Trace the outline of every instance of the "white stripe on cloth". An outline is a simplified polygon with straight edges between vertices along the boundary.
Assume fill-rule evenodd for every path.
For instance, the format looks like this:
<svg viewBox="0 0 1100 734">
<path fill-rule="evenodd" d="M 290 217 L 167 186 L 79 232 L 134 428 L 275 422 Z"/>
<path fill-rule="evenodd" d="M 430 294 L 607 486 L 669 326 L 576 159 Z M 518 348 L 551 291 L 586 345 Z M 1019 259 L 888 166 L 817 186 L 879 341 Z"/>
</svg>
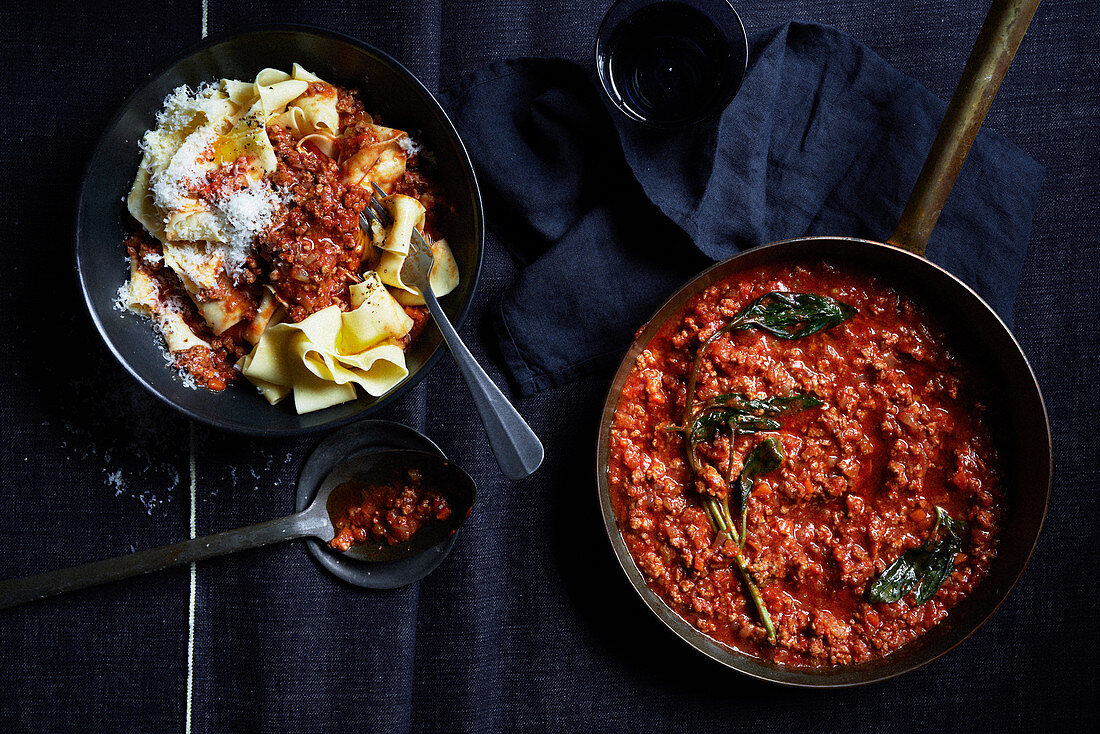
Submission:
<svg viewBox="0 0 1100 734">
<path fill-rule="evenodd" d="M 184 729 L 185 734 L 191 734 L 193 679 L 195 614 L 197 581 L 197 568 L 195 563 L 190 563 L 190 580 L 188 626 L 186 702 Z M 189 484 L 190 502 L 189 535 L 192 539 L 196 537 L 196 488 L 197 484 L 196 469 L 196 444 L 194 422 L 189 424 L 190 429 L 189 440 L 189 470 L 190 480 Z M 206 0 L 202 2 L 205 10 Z"/>
<path fill-rule="evenodd" d="M 197 567 L 195 563 L 190 563 L 190 579 L 188 621 L 187 664 L 187 674 L 184 730 L 184 734 L 191 734 L 192 722 L 192 709 L 194 677 L 194 649 L 195 615 L 197 583 Z M 189 471 L 190 477 L 189 488 L 190 502 L 189 525 L 189 535 L 192 540 L 197 536 L 196 507 L 196 489 L 197 485 L 196 466 L 196 447 L 195 428 L 192 420 L 189 424 Z M 206 38 L 208 34 L 208 0 L 201 0 L 201 37 Z"/>
</svg>

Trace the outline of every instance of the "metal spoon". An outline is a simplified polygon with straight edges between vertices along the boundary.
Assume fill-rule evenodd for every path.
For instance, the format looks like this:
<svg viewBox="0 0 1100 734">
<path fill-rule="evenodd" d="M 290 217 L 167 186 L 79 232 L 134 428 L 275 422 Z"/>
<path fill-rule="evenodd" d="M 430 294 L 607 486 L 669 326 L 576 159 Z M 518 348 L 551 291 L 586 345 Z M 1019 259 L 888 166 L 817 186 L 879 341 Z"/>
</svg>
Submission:
<svg viewBox="0 0 1100 734">
<path fill-rule="evenodd" d="M 421 472 L 424 486 L 436 488 L 447 500 L 453 511 L 447 521 L 426 525 L 406 542 L 391 546 L 354 545 L 342 555 L 364 561 L 387 561 L 410 557 L 433 547 L 455 532 L 468 516 L 473 506 L 476 489 L 474 482 L 465 471 L 434 453 L 411 450 L 390 450 L 355 456 L 336 466 L 321 485 L 312 503 L 304 510 L 290 516 L 113 558 L 31 576 L 0 581 L 0 609 L 95 585 L 302 537 L 314 537 L 328 543 L 336 534 L 329 510 L 330 503 L 355 482 L 387 481 L 397 469 L 416 468 Z"/>
<path fill-rule="evenodd" d="M 544 449 L 538 437 L 474 358 L 441 308 L 430 284 L 430 275 L 434 262 L 434 255 L 430 246 L 419 232 L 413 229 L 409 250 L 399 273 L 403 282 L 416 288 L 421 294 L 467 384 L 486 431 L 492 450 L 503 473 L 510 479 L 516 480 L 528 476 L 540 466 L 544 456 Z M 394 222 L 389 212 L 382 205 L 379 199 L 387 196 L 382 189 L 372 182 L 372 186 L 376 194 L 364 214 L 377 218 L 385 227 Z M 361 216 L 361 223 L 369 233 L 369 224 Z"/>
</svg>

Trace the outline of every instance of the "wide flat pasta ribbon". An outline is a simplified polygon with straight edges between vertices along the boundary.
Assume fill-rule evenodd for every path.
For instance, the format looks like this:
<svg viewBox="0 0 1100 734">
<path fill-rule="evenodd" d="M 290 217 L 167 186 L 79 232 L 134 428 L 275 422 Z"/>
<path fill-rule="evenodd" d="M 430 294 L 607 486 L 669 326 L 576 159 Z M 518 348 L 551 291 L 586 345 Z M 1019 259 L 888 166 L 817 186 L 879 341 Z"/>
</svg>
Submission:
<svg viewBox="0 0 1100 734">
<path fill-rule="evenodd" d="M 308 125 L 304 112 L 299 107 L 291 107 L 284 112 L 273 116 L 268 122 L 269 125 L 274 125 L 286 129 L 292 133 L 295 137 L 300 139 L 312 132 Z"/>
<path fill-rule="evenodd" d="M 180 278 L 185 288 L 189 293 L 194 294 L 200 291 L 213 289 L 218 286 L 218 274 L 223 271 L 224 265 L 221 254 L 206 242 L 196 241 L 170 241 L 162 245 L 165 262 Z"/>
<path fill-rule="evenodd" d="M 123 307 L 153 319 L 157 324 L 170 352 L 174 353 L 198 346 L 209 347 L 208 343 L 196 336 L 178 311 L 169 307 L 160 300 L 158 282 L 140 270 L 136 262 L 131 264 L 131 279 L 120 292 L 120 302 Z"/>
<path fill-rule="evenodd" d="M 408 155 L 407 149 L 402 145 L 402 141 L 408 139 L 408 135 L 403 131 L 372 124 L 366 126 L 374 138 L 374 142 L 363 146 L 343 163 L 343 179 L 345 183 L 360 185 L 369 190 L 372 181 L 388 193 L 392 192 L 394 186 L 405 172 Z"/>
<path fill-rule="evenodd" d="M 451 250 L 445 239 L 434 240 L 430 245 L 434 258 L 433 266 L 429 274 L 429 281 L 433 294 L 437 297 L 442 297 L 455 289 L 459 282 L 459 276 L 458 267 Z M 424 300 L 418 289 L 409 286 L 405 288 L 394 288 L 393 293 L 394 298 L 403 305 L 413 306 L 424 305 Z M 385 260 L 388 254 L 383 254 Z"/>
<path fill-rule="evenodd" d="M 320 90 L 312 94 L 307 91 L 290 103 L 289 109 L 301 110 L 309 126 L 309 130 L 334 134 L 339 133 L 339 113 L 337 109 L 337 96 L 335 88 L 323 83 Z"/>
<path fill-rule="evenodd" d="M 330 158 L 335 158 L 337 151 L 336 147 L 337 137 L 323 133 L 314 133 L 300 138 L 297 148 L 301 149 L 305 144 L 310 143 L 316 147 L 319 151 Z"/>
<path fill-rule="evenodd" d="M 242 156 L 251 157 L 253 170 L 264 174 L 273 172 L 277 165 L 277 158 L 266 131 L 266 126 L 269 119 L 281 110 L 269 111 L 264 104 L 264 99 L 260 98 L 253 102 L 246 112 L 236 120 L 230 130 L 220 137 L 216 143 L 215 158 L 218 165 L 230 164 Z"/>
<path fill-rule="evenodd" d="M 385 236 L 377 244 L 381 251 L 378 267 L 378 273 L 383 283 L 396 289 L 412 294 L 417 294 L 416 289 L 404 282 L 401 276 L 401 269 L 411 247 L 411 240 L 414 230 L 422 231 L 425 224 L 425 209 L 417 199 L 396 193 L 383 199 L 382 204 L 390 215 L 393 221 Z"/>
<path fill-rule="evenodd" d="M 394 289 L 393 295 L 397 301 L 404 305 L 423 305 L 425 301 L 417 288 L 404 282 L 400 272 L 410 249 L 414 229 L 422 231 L 425 224 L 425 209 L 417 199 L 403 195 L 396 194 L 385 198 L 382 203 L 393 218 L 393 223 L 383 239 L 376 243 L 381 250 L 378 267 L 378 272 L 382 282 Z M 433 292 L 438 297 L 445 295 L 453 290 L 459 282 L 457 264 L 449 247 L 444 238 L 429 244 L 435 260 L 428 278 Z"/>
<path fill-rule="evenodd" d="M 300 96 L 307 89 L 309 82 L 305 80 L 294 79 L 291 75 L 276 69 L 266 68 L 259 72 L 255 80 L 256 92 L 259 98 L 266 120 L 286 108 L 290 102 Z"/>
<path fill-rule="evenodd" d="M 238 362 L 243 374 L 254 383 L 269 402 L 276 403 L 293 391 L 297 411 L 302 414 L 355 398 L 354 385 L 358 385 L 371 396 L 383 395 L 408 375 L 402 348 L 394 341 L 407 334 L 414 324 L 375 275 L 371 272 L 364 281 L 351 287 L 354 310 L 344 313 L 335 305 L 314 313 L 299 323 L 284 323 L 268 327 L 251 353 Z"/>
</svg>

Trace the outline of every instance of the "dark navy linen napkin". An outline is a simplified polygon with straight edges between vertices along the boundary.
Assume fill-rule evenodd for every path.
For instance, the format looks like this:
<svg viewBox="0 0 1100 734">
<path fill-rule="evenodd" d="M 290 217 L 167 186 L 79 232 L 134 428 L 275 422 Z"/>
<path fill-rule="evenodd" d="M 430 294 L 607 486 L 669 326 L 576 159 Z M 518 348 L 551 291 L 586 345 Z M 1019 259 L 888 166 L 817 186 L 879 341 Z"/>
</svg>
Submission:
<svg viewBox="0 0 1100 734">
<path fill-rule="evenodd" d="M 608 366 L 620 355 L 639 326 L 672 290 L 708 263 L 761 243 L 810 234 L 855 236 L 884 241 L 896 225 L 946 108 L 945 103 L 861 44 L 829 27 L 793 22 L 752 34 L 748 72 L 740 92 L 718 120 L 701 128 L 675 132 L 647 130 L 609 112 L 588 72 L 567 61 L 527 58 L 486 67 L 445 96 L 445 102 L 477 165 L 491 228 L 526 266 L 501 303 L 497 329 L 508 369 L 520 391 L 529 394 Z M 929 244 L 928 256 L 973 287 L 1009 321 L 1043 168 L 1007 139 L 987 129 L 979 133 Z"/>
</svg>

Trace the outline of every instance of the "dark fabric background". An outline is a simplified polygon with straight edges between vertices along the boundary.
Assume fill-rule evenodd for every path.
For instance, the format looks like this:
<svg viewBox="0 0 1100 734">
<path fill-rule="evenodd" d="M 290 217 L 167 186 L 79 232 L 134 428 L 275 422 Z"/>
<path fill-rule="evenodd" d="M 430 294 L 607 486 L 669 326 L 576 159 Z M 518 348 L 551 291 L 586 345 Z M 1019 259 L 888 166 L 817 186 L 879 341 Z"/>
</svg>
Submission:
<svg viewBox="0 0 1100 734">
<path fill-rule="evenodd" d="M 820 692 L 780 689 L 734 675 L 685 647 L 648 614 L 618 571 L 599 523 L 591 472 L 596 418 L 610 375 L 593 376 L 516 402 L 547 446 L 547 461 L 534 478 L 511 484 L 498 475 L 459 375 L 449 358 L 385 416 L 425 431 L 479 480 L 479 506 L 447 562 L 424 582 L 396 592 L 369 592 L 346 586 L 321 571 L 294 543 L 199 565 L 191 704 L 187 705 L 188 571 L 182 568 L 0 613 L 0 731 L 183 731 L 188 709 L 192 731 L 594 731 L 1059 730 L 1097 722 L 1094 539 L 1100 484 L 1096 374 L 1100 221 L 1097 125 L 1100 10 L 1094 0 L 1065 1 L 1043 4 L 986 122 L 1047 167 L 1014 313 L 1015 329 L 1044 386 L 1057 452 L 1054 492 L 1043 536 L 1027 573 L 995 618 L 961 647 L 918 672 L 865 689 Z M 91 327 L 71 272 L 70 219 L 80 170 L 113 111 L 154 67 L 201 36 L 202 3 L 119 2 L 8 6 L 0 26 L 5 122 L 0 151 L 3 208 L 0 346 L 7 361 L 0 375 L 0 481 L 8 519 L 0 535 L 0 577 L 36 572 L 187 537 L 192 455 L 200 534 L 288 513 L 300 462 L 317 438 L 258 442 L 194 427 L 153 401 L 114 362 Z M 264 3 L 209 0 L 210 33 L 278 20 L 308 22 L 345 31 L 390 51 L 436 90 L 489 61 L 524 55 L 562 57 L 586 64 L 605 3 L 577 4 L 556 0 Z M 853 36 L 943 98 L 949 97 L 986 9 L 985 0 L 893 2 L 889 0 L 754 0 L 741 10 L 747 27 L 759 28 L 795 18 L 831 24 Z M 487 348 L 492 311 L 517 274 L 517 262 L 490 236 L 478 299 L 462 333 L 492 376 L 503 384 L 497 355 Z"/>
<path fill-rule="evenodd" d="M 526 265 L 501 302 L 497 333 L 509 376 L 524 396 L 617 365 L 639 325 L 679 286 L 710 263 L 755 246 L 802 235 L 849 236 L 885 241 L 898 223 L 945 112 L 946 103 L 863 44 L 829 26 L 794 21 L 750 32 L 746 77 L 731 104 L 712 123 L 679 130 L 650 130 L 609 111 L 589 69 L 560 59 L 521 59 L 487 65 L 446 90 L 443 99 L 478 168 L 487 216 L 498 239 Z M 1044 168 L 991 127 L 978 134 L 928 243 L 928 258 L 972 286 L 1009 325 Z"/>
</svg>

